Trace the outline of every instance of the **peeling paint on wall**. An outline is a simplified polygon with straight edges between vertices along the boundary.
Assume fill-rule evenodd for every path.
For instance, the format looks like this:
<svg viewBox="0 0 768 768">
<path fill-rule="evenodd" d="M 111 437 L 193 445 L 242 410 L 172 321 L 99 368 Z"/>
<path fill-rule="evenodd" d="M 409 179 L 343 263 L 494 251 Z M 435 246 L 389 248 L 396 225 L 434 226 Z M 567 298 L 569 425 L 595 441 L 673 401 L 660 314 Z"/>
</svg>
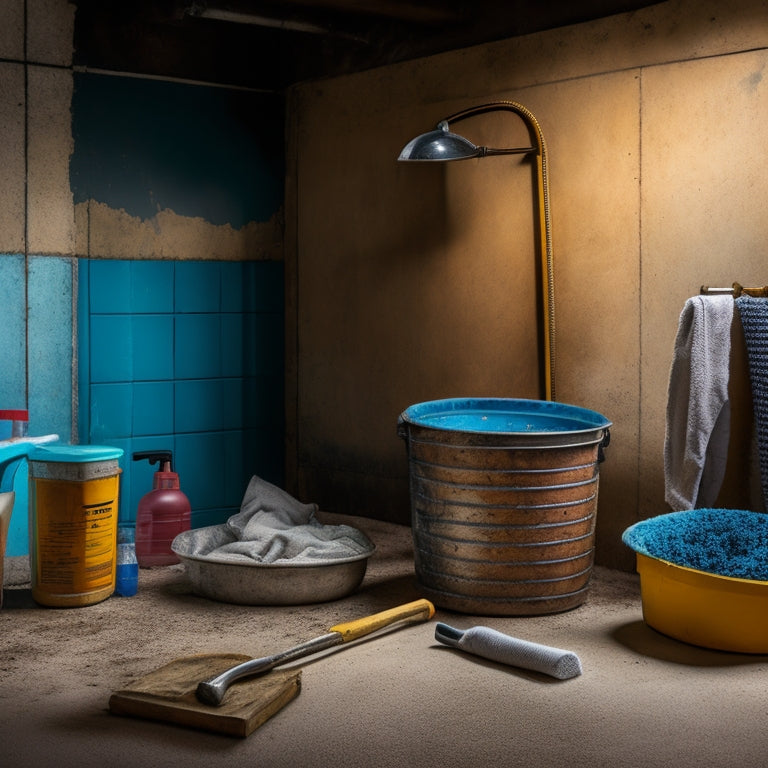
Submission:
<svg viewBox="0 0 768 768">
<path fill-rule="evenodd" d="M 75 73 L 72 104 L 74 149 L 70 165 L 70 182 L 76 206 L 78 253 L 101 258 L 238 259 L 282 258 L 281 248 L 284 183 L 283 108 L 281 95 L 201 85 L 94 73 Z"/>
<path fill-rule="evenodd" d="M 283 260 L 283 223 L 282 208 L 266 222 L 251 222 L 236 230 L 230 224 L 214 225 L 199 217 L 187 217 L 166 209 L 147 219 L 131 215 L 123 209 L 116 210 L 101 202 L 90 200 L 75 206 L 75 214 L 78 240 L 77 251 L 92 258 L 189 260 L 204 259 L 229 261 L 242 260 Z"/>
</svg>

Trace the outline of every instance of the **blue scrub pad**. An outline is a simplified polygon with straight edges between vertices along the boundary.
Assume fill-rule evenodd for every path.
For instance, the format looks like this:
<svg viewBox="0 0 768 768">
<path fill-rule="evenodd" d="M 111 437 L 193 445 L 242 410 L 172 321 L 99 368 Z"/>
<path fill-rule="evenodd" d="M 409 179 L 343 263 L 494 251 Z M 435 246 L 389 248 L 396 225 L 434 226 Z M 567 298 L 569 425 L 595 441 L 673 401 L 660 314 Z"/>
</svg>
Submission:
<svg viewBox="0 0 768 768">
<path fill-rule="evenodd" d="M 625 530 L 621 540 L 636 552 L 678 565 L 716 575 L 763 581 L 768 581 L 768 514 L 742 510 L 714 509 L 695 509 L 662 515 L 639 522 Z"/>
</svg>

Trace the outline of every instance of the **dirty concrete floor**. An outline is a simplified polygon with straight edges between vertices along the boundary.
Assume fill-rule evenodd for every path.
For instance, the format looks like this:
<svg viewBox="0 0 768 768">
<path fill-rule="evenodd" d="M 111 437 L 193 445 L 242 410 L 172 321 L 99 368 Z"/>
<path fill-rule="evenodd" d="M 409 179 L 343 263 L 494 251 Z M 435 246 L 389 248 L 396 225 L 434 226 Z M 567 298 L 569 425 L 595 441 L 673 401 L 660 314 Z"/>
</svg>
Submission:
<svg viewBox="0 0 768 768">
<path fill-rule="evenodd" d="M 768 753 L 768 657 L 722 653 L 688 646 L 658 634 L 643 623 L 637 576 L 595 568 L 588 601 L 575 610 L 553 616 L 514 618 L 469 616 L 440 610 L 434 619 L 462 628 L 482 624 L 521 638 L 572 650 L 581 657 L 584 674 L 567 682 L 478 659 L 435 642 L 433 621 L 370 637 L 319 658 L 302 659 L 302 693 L 248 738 L 240 739 L 109 714 L 109 694 L 178 656 L 229 651 L 258 656 L 284 649 L 324 633 L 334 624 L 417 599 L 410 529 L 361 518 L 342 518 L 363 529 L 378 546 L 360 589 L 344 599 L 315 605 L 283 607 L 245 607 L 209 601 L 192 593 L 181 565 L 141 571 L 139 595 L 72 610 L 36 607 L 25 580 L 24 561 L 7 561 L 6 586 L 0 617 L 0 749 L 3 765 L 21 767 L 158 766 L 357 766 L 593 766 L 764 767 Z"/>
</svg>

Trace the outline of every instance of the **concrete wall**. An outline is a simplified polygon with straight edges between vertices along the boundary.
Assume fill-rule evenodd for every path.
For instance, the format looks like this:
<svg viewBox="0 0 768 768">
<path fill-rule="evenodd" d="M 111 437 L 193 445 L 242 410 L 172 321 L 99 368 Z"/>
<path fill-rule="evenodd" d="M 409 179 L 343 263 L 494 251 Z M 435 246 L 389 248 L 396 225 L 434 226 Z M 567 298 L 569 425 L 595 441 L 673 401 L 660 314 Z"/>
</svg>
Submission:
<svg viewBox="0 0 768 768">
<path fill-rule="evenodd" d="M 74 6 L 55 0 L 2 0 L 0 34 L 0 163 L 3 182 L 0 186 L 0 282 L 3 294 L 3 305 L 0 401 L 10 408 L 29 408 L 34 415 L 30 429 L 38 433 L 57 432 L 65 439 L 71 438 L 75 417 L 72 407 L 73 353 L 73 295 L 76 235 L 68 162 L 73 148 L 69 107 L 72 94 L 71 60 Z"/>
<path fill-rule="evenodd" d="M 663 451 L 666 387 L 678 317 L 684 301 L 702 286 L 768 283 L 765 151 L 768 135 L 768 2 L 670 0 L 637 12 L 295 88 L 289 101 L 289 163 L 287 209 L 289 478 L 295 492 L 328 508 L 406 522 L 408 518 L 406 449 L 395 433 L 398 414 L 411 403 L 446 396 L 537 397 L 533 215 L 530 167 L 520 158 L 490 158 L 435 167 L 395 162 L 402 145 L 455 110 L 506 98 L 525 104 L 539 120 L 549 148 L 555 269 L 557 400 L 596 409 L 615 422 L 601 477 L 597 560 L 630 570 L 634 559 L 619 541 L 622 530 L 638 519 L 664 512 Z M 508 147 L 526 139 L 512 115 L 490 115 L 462 123 L 458 130 L 478 144 Z"/>
<path fill-rule="evenodd" d="M 31 434 L 58 434 L 64 442 L 101 443 L 124 448 L 120 521 L 132 521 L 139 498 L 151 487 L 152 468 L 129 461 L 132 450 L 172 449 L 198 524 L 217 522 L 237 508 L 252 473 L 282 481 L 283 270 L 282 266 L 283 96 L 208 84 L 140 78 L 130 73 L 99 73 L 72 66 L 76 6 L 66 0 L 0 0 L 0 385 L 0 408 L 28 408 Z M 9 536 L 8 555 L 27 553 L 26 469 L 16 473 L 17 500 Z"/>
</svg>

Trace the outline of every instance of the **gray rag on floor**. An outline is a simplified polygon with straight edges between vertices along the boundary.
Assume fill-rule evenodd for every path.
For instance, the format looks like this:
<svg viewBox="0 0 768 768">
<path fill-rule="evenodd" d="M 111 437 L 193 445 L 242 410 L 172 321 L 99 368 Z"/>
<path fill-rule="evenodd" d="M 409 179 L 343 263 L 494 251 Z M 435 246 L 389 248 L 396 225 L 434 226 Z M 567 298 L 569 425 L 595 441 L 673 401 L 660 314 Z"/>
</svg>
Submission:
<svg viewBox="0 0 768 768">
<path fill-rule="evenodd" d="M 251 480 L 243 497 L 240 512 L 229 518 L 226 524 L 193 530 L 194 541 L 187 555 L 213 561 L 235 563 L 240 562 L 294 565 L 334 561 L 371 554 L 375 547 L 365 534 L 352 526 L 323 524 L 316 519 L 317 505 L 301 503 L 281 489 L 254 475 Z"/>
<path fill-rule="evenodd" d="M 501 663 L 543 673 L 559 679 L 568 679 L 582 674 L 582 667 L 579 657 L 573 652 L 515 638 L 487 627 L 477 626 L 465 630 L 456 646 L 462 650 Z"/>
<path fill-rule="evenodd" d="M 729 296 L 694 296 L 687 300 L 680 316 L 669 380 L 664 451 L 665 485 L 665 499 L 674 511 L 713 505 L 724 478 L 730 432 L 729 367 L 734 300 Z"/>
</svg>

